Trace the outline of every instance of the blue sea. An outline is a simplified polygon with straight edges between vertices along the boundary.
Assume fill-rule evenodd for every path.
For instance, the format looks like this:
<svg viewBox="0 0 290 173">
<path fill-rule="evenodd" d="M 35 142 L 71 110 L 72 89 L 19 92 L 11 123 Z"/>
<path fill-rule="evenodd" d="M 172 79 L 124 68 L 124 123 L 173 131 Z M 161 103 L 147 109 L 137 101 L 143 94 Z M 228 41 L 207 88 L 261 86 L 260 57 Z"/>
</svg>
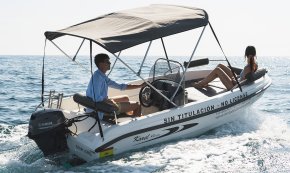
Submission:
<svg viewBox="0 0 290 173">
<path fill-rule="evenodd" d="M 45 158 L 34 142 L 27 137 L 28 125 L 30 116 L 40 102 L 41 88 L 42 56 L 0 56 L 0 172 L 137 172 L 159 172 L 239 172 L 290 172 L 290 57 L 258 57 L 259 67 L 266 67 L 273 82 L 262 97 L 243 115 L 237 120 L 223 125 L 204 134 L 200 137 L 168 142 L 97 161 L 90 162 L 76 167 L 69 167 L 65 164 L 70 155 L 66 153 Z M 45 60 L 45 89 L 46 93 L 53 90 L 69 95 L 79 92 L 84 92 L 90 77 L 90 69 L 89 58 L 85 56 L 78 57 L 77 60 L 81 66 L 62 56 L 48 56 Z M 115 68 L 109 76 L 120 82 L 126 82 L 136 78 L 124 65 L 117 63 Z M 137 71 L 140 66 L 142 56 L 128 56 L 123 59 Z M 243 67 L 245 62 L 243 57 L 230 57 L 229 59 L 233 66 Z M 155 57 L 150 61 L 146 61 L 145 72 L 141 74 L 146 78 Z M 210 68 L 215 66 L 220 62 L 210 61 Z M 221 59 L 219 56 L 208 59 Z"/>
</svg>

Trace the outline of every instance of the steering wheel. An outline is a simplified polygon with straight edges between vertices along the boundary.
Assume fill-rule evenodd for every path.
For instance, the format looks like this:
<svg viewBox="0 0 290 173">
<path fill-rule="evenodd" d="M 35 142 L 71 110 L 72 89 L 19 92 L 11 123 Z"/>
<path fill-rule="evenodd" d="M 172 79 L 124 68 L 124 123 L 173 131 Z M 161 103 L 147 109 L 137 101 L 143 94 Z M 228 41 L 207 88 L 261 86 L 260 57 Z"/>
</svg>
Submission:
<svg viewBox="0 0 290 173">
<path fill-rule="evenodd" d="M 142 106 L 146 107 L 150 107 L 153 103 L 153 101 L 154 101 L 152 97 L 154 90 L 148 85 L 145 86 L 140 89 L 139 95 L 139 99 Z"/>
<path fill-rule="evenodd" d="M 160 100 L 158 96 L 160 95 L 155 93 L 157 92 L 148 85 L 146 85 L 140 89 L 139 95 L 139 99 L 142 106 L 146 107 L 150 107 L 156 101 L 159 103 L 157 104 L 162 104 L 158 102 L 160 101 Z M 178 83 L 174 81 L 166 79 L 158 79 L 152 82 L 151 83 L 152 86 L 156 87 L 156 89 L 167 92 L 172 89 L 172 85 L 178 85 Z M 168 93 L 170 95 L 174 93 Z M 167 94 L 163 93 L 164 94 L 167 96 Z"/>
</svg>

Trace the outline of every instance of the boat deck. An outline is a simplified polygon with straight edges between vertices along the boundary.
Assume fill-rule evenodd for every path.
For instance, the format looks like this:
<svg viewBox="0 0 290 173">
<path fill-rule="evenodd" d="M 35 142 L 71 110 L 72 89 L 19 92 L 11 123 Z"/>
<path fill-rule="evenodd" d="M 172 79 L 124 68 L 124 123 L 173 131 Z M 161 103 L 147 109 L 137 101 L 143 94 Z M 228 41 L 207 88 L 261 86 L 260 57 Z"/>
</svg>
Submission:
<svg viewBox="0 0 290 173">
<path fill-rule="evenodd" d="M 192 87 L 192 82 L 194 82 L 199 81 L 196 79 L 194 80 L 189 80 L 185 82 L 185 90 L 187 93 L 188 103 L 203 100 L 216 95 L 223 93 L 227 91 L 226 89 L 219 79 L 216 79 L 213 81 L 206 87 L 199 89 Z M 61 108 L 70 112 L 83 112 L 84 107 L 74 102 L 72 98 L 68 98 L 70 99 L 64 99 L 62 102 Z M 139 92 L 138 88 L 133 90 L 127 91 L 122 91 L 122 94 L 128 95 L 130 98 L 130 100 L 134 100 L 139 101 Z M 142 113 L 143 115 L 147 115 L 160 111 L 159 107 L 154 106 L 150 106 L 152 107 L 142 107 Z M 120 114 L 122 115 L 118 115 L 117 123 L 118 122 L 119 123 L 130 120 L 133 118 L 125 114 Z M 116 119 L 112 116 L 110 116 L 105 120 L 114 124 Z M 114 93 L 115 92 L 117 91 L 113 90 L 114 95 L 119 93 Z"/>
<path fill-rule="evenodd" d="M 188 96 L 188 102 L 192 102 L 202 100 L 207 98 L 210 97 L 226 92 L 227 90 L 224 85 L 223 85 L 219 79 L 217 79 L 213 81 L 206 87 L 198 89 L 191 86 L 191 83 L 196 81 L 187 81 L 185 85 L 185 91 L 187 92 Z"/>
</svg>

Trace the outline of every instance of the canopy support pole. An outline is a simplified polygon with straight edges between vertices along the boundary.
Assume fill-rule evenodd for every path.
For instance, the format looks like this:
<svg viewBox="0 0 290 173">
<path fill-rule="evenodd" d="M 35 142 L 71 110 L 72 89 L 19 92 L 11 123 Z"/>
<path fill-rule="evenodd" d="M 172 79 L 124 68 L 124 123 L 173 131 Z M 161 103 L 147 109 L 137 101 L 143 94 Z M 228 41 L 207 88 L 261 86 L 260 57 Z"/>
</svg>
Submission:
<svg viewBox="0 0 290 173">
<path fill-rule="evenodd" d="M 236 81 L 241 92 L 242 92 L 242 89 L 240 84 L 234 71 L 233 70 L 233 69 L 229 61 L 228 60 L 226 55 L 225 54 L 219 41 L 216 34 L 215 33 L 213 28 L 211 24 L 210 25 L 210 21 L 209 24 L 213 34 L 214 34 L 214 36 L 223 54 L 228 64 L 229 68 L 230 68 L 233 75 Z"/>
<path fill-rule="evenodd" d="M 200 35 L 195 47 L 193 51 L 189 60 L 190 63 L 192 59 L 195 53 L 197 48 L 204 33 L 205 29 L 207 25 L 205 27 L 204 25 L 203 31 L 202 29 L 201 35 Z M 189 64 L 189 63 L 188 63 L 185 69 L 185 71 L 187 71 Z"/>
<path fill-rule="evenodd" d="M 107 76 L 109 76 L 113 70 L 115 65 L 117 61 L 117 58 L 116 58 L 112 67 L 111 68 L 111 69 Z M 118 58 L 120 56 L 121 52 L 121 50 L 118 54 Z"/>
<path fill-rule="evenodd" d="M 205 30 L 206 26 L 204 26 L 202 31 L 197 42 L 193 51 L 189 60 L 190 63 L 192 59 L 199 44 Z M 186 67 L 180 81 L 178 86 L 176 90 L 172 96 L 171 99 L 172 100 L 175 96 L 181 85 L 181 82 L 184 80 L 185 76 L 185 72 L 187 71 L 189 64 L 189 62 L 186 66 Z"/>
<path fill-rule="evenodd" d="M 141 64 L 138 72 L 137 73 L 138 76 L 140 76 L 141 72 L 141 70 L 145 61 L 145 60 L 147 57 L 149 50 L 151 46 L 152 40 L 151 42 L 150 40 L 149 45 L 146 51 L 145 55 Z"/>
<path fill-rule="evenodd" d="M 143 78 L 143 77 L 139 76 L 144 82 L 159 94 L 172 104 L 176 107 L 178 106 L 174 103 L 163 94 L 159 91 L 147 81 Z M 136 72 L 127 64 L 116 55 L 113 53 L 111 54 L 113 55 L 122 63 L 130 70 L 136 75 L 139 73 Z"/>
<path fill-rule="evenodd" d="M 167 53 L 163 39 L 162 37 L 161 40 L 164 51 L 168 64 L 168 66 L 170 70 L 171 74 L 172 72 L 172 71 L 169 61 Z"/>
<path fill-rule="evenodd" d="M 79 51 L 81 48 L 85 40 L 84 38 L 76 53 L 72 60 L 73 61 L 75 61 L 76 58 L 79 52 Z"/>
<path fill-rule="evenodd" d="M 58 49 L 68 58 L 73 61 L 73 59 L 74 58 L 72 58 L 66 53 L 55 43 L 51 40 L 50 39 L 51 43 L 53 43 L 54 46 Z M 75 63 L 77 64 L 82 68 L 87 71 L 90 72 L 90 70 L 89 70 L 82 65 L 76 61 L 73 62 L 77 62 Z"/>
</svg>

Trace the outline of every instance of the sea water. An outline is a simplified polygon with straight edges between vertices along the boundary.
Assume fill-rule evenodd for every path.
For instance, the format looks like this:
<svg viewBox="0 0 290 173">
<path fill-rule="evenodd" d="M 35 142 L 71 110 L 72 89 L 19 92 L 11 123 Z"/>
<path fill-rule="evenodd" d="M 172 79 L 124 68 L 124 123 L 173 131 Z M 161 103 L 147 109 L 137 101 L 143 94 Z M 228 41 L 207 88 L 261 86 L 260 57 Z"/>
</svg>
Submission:
<svg viewBox="0 0 290 173">
<path fill-rule="evenodd" d="M 262 97 L 236 121 L 225 124 L 206 133 L 196 138 L 178 140 L 160 144 L 97 161 L 93 161 L 76 167 L 66 167 L 65 163 L 69 157 L 68 153 L 48 157 L 44 157 L 34 142 L 27 137 L 28 125 L 30 116 L 40 102 L 41 88 L 42 56 L 0 56 L 0 172 L 139 172 L 241 172 L 290 172 L 290 67 L 290 57 L 258 57 L 259 67 L 266 67 L 273 82 Z M 62 56 L 50 56 L 45 59 L 44 71 L 45 95 L 51 90 L 69 95 L 79 92 L 84 93 L 90 76 L 90 63 L 89 58 L 85 56 L 77 58 L 78 64 Z M 135 75 L 118 61 L 110 76 L 119 82 L 125 82 L 136 79 Z M 142 61 L 142 57 L 136 56 L 128 56 L 123 58 L 137 73 Z M 141 76 L 147 77 L 155 58 L 146 60 Z M 243 57 L 230 57 L 229 59 L 233 66 L 243 67 L 245 62 Z M 210 61 L 209 67 L 213 68 L 220 62 Z M 178 59 L 188 59 L 185 57 L 174 57 Z M 208 59 L 222 59 L 219 57 L 213 58 Z"/>
</svg>

